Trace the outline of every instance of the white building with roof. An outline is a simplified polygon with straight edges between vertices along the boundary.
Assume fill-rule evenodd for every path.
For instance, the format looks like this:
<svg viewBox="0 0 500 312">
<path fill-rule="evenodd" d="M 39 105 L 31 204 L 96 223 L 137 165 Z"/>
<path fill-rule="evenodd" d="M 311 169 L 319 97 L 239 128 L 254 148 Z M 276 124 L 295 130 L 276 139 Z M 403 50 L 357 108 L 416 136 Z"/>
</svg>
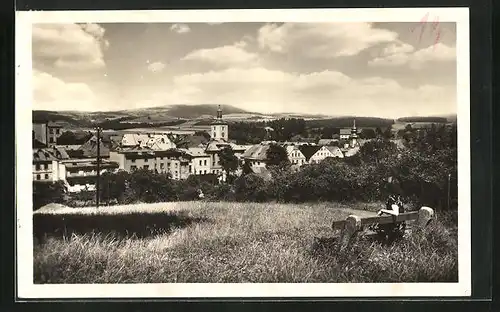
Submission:
<svg viewBox="0 0 500 312">
<path fill-rule="evenodd" d="M 205 149 L 197 147 L 185 149 L 179 149 L 186 153 L 191 158 L 190 169 L 190 174 L 198 175 L 202 175 L 211 173 L 211 159 L 209 154 L 205 153 Z"/>
<path fill-rule="evenodd" d="M 335 146 L 321 146 L 310 158 L 309 162 L 312 164 L 315 163 L 319 163 L 325 159 L 330 157 L 333 158 L 344 158 L 344 155 L 339 147 Z"/>
<path fill-rule="evenodd" d="M 166 150 L 171 149 L 177 146 L 171 141 L 166 133 L 125 133 L 121 141 L 121 147 L 147 147 L 154 150 Z"/>
</svg>

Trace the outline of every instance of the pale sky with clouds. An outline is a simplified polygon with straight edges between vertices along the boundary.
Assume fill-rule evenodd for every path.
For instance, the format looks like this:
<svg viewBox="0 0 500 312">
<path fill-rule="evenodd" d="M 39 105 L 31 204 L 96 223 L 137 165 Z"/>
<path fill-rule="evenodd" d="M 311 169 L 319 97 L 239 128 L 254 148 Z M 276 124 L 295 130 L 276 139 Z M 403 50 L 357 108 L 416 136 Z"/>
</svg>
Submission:
<svg viewBox="0 0 500 312">
<path fill-rule="evenodd" d="M 154 24 L 124 23 L 120 24 L 37 24 L 33 26 L 33 43 L 34 109 L 63 110 L 104 111 L 159 106 L 171 104 L 228 104 L 251 111 L 262 112 L 292 112 L 391 117 L 446 114 L 456 113 L 456 31 L 454 23 L 441 23 L 435 30 L 429 22 L 423 30 L 418 23 L 289 23 Z"/>
</svg>

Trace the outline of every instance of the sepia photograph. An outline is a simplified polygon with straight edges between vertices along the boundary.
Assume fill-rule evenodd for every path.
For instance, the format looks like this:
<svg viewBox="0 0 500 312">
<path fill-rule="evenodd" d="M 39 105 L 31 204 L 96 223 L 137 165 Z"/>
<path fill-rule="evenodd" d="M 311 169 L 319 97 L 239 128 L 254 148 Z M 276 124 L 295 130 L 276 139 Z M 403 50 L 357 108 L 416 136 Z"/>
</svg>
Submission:
<svg viewBox="0 0 500 312">
<path fill-rule="evenodd" d="M 470 272 L 469 55 L 468 10 L 451 8 L 409 9 L 335 9 L 172 11 L 18 12 L 16 43 L 17 190 L 17 241 L 19 295 L 32 298 L 67 297 L 105 297 L 386 296 L 470 296 Z"/>
</svg>

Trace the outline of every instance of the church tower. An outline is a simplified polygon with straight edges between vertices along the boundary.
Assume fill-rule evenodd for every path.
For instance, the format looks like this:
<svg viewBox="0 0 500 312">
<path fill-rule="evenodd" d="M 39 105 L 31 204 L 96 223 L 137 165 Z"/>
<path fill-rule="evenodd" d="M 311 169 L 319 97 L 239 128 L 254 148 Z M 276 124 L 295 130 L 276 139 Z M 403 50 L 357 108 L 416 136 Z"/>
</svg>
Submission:
<svg viewBox="0 0 500 312">
<path fill-rule="evenodd" d="M 224 122 L 222 116 L 223 116 L 222 111 L 221 105 L 218 105 L 217 115 L 216 118 L 215 122 L 212 123 L 211 128 L 211 135 L 212 139 L 228 141 L 228 127 L 227 123 Z"/>
<path fill-rule="evenodd" d="M 353 121 L 353 126 L 351 130 L 351 138 L 350 136 L 351 141 L 350 143 L 351 147 L 354 147 L 358 145 L 358 131 L 357 131 L 355 119 Z"/>
</svg>

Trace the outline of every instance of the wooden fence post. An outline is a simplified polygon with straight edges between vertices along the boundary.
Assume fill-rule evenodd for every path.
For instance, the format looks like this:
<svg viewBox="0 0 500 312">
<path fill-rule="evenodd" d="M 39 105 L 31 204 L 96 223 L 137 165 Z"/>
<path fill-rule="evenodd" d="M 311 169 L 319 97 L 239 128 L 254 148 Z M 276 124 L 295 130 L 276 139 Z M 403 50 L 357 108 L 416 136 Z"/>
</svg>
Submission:
<svg viewBox="0 0 500 312">
<path fill-rule="evenodd" d="M 423 206 L 424 207 L 421 207 L 418 213 L 418 218 L 416 224 L 417 222 L 417 227 L 421 229 L 425 228 L 433 218 L 434 216 L 434 210 L 431 208 Z"/>
<path fill-rule="evenodd" d="M 361 228 L 361 218 L 355 215 L 349 215 L 346 220 L 345 223 L 341 238 L 341 241 L 339 245 L 341 251 L 345 250 L 349 245 L 352 239 L 355 235 Z"/>
</svg>

